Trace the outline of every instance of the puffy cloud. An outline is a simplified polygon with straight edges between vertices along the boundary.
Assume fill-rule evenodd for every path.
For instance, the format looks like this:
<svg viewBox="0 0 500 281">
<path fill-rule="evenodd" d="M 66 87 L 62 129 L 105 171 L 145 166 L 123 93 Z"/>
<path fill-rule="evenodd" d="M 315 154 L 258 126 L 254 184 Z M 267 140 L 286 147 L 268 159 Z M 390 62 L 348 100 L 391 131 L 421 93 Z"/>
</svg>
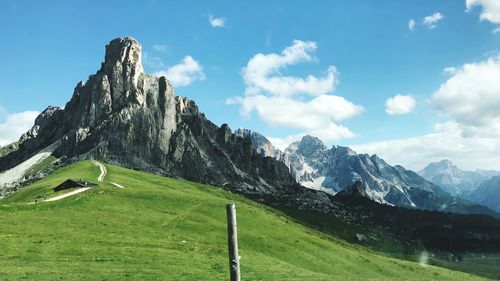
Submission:
<svg viewBox="0 0 500 281">
<path fill-rule="evenodd" d="M 354 133 L 346 127 L 337 124 L 337 122 L 354 117 L 363 111 L 362 107 L 351 102 L 342 97 L 330 94 L 334 89 L 337 82 L 336 77 L 337 73 L 334 66 L 329 66 L 324 77 L 317 77 L 311 74 L 306 77 L 285 76 L 280 72 L 289 66 L 304 62 L 310 62 L 315 60 L 314 53 L 317 47 L 315 42 L 295 40 L 292 45 L 286 48 L 279 54 L 274 53 L 268 54 L 257 54 L 248 61 L 247 66 L 242 69 L 242 74 L 246 87 L 244 96 L 229 98 L 226 103 L 240 105 L 240 113 L 248 118 L 252 112 L 256 112 L 259 118 L 271 126 L 298 129 L 304 131 L 294 137 L 311 134 L 321 138 L 325 141 L 337 140 L 339 139 L 353 137 Z M 279 141 L 275 138 L 275 142 Z"/>
<path fill-rule="evenodd" d="M 408 23 L 408 28 L 410 31 L 414 31 L 416 23 L 414 19 L 410 19 Z"/>
<path fill-rule="evenodd" d="M 316 42 L 295 40 L 292 45 L 283 50 L 280 54 L 257 54 L 250 60 L 242 72 L 244 80 L 246 84 L 246 94 L 257 94 L 263 92 L 268 92 L 277 95 L 290 96 L 302 93 L 316 96 L 326 94 L 334 90 L 336 82 L 336 70 L 334 66 L 328 67 L 326 76 L 320 78 L 310 75 L 304 78 L 280 75 L 280 71 L 291 65 L 314 60 L 313 52 L 317 49 Z"/>
<path fill-rule="evenodd" d="M 156 76 L 164 76 L 176 87 L 180 87 L 189 85 L 193 82 L 197 80 L 204 80 L 205 76 L 203 72 L 203 68 L 195 59 L 190 56 L 185 56 L 180 63 L 169 68 L 165 71 L 160 71 L 153 74 Z"/>
<path fill-rule="evenodd" d="M 481 8 L 480 20 L 484 21 L 485 20 L 490 22 L 494 24 L 500 24 L 500 1 L 496 0 L 466 0 L 466 7 L 468 12 L 476 6 L 480 6 Z"/>
<path fill-rule="evenodd" d="M 323 95 L 315 97 L 307 101 L 303 101 L 280 96 L 273 96 L 257 95 L 250 98 L 238 97 L 229 99 L 228 103 L 232 104 L 236 103 L 241 105 L 240 110 L 243 116 L 248 116 L 250 112 L 255 110 L 268 124 L 285 127 L 309 129 L 326 126 L 330 123 L 330 120 L 339 121 L 354 117 L 362 111 L 362 107 L 354 104 L 342 97 L 333 95 Z"/>
<path fill-rule="evenodd" d="M 39 113 L 40 112 L 34 111 L 26 111 L 18 113 L 8 114 L 4 109 L 0 108 L 2 115 L 5 115 L 4 120 L 0 125 L 0 145 L 6 145 L 18 140 L 22 134 L 29 130 L 33 125 L 35 120 Z"/>
<path fill-rule="evenodd" d="M 500 55 L 475 63 L 466 64 L 456 71 L 456 73 L 440 86 L 439 90 L 433 95 L 432 100 L 438 109 L 460 125 L 463 132 L 465 135 L 478 134 L 483 135 L 487 133 L 491 134 L 493 130 L 500 130 Z"/>
<path fill-rule="evenodd" d="M 327 141 L 353 137 L 354 133 L 344 126 L 340 126 L 334 123 L 357 115 L 362 111 L 362 107 L 354 104 L 341 97 L 332 95 L 322 95 L 314 98 L 308 101 L 301 101 L 285 97 L 257 95 L 258 96 L 242 97 L 233 98 L 228 100 L 228 104 L 239 104 L 242 115 L 249 116 L 250 112 L 256 111 L 258 115 L 263 121 L 272 126 L 287 128 L 296 128 L 305 130 L 305 133 L 317 136 Z"/>
<path fill-rule="evenodd" d="M 493 29 L 492 32 L 493 34 L 500 33 L 500 27 L 497 27 Z"/>
<path fill-rule="evenodd" d="M 441 13 L 437 12 L 432 15 L 424 17 L 422 24 L 426 27 L 432 29 L 436 28 L 437 24 L 437 22 L 443 19 L 444 17 Z"/>
<path fill-rule="evenodd" d="M 409 168 L 419 170 L 430 162 L 446 158 L 451 160 L 464 169 L 500 169 L 500 110 L 500 56 L 496 56 L 474 63 L 466 64 L 456 70 L 452 77 L 445 81 L 434 94 L 431 101 L 443 114 L 449 117 L 449 121 L 436 124 L 433 132 L 426 135 L 409 138 L 384 141 L 352 146 L 357 152 L 375 153 L 393 164 L 401 164 Z"/>
<path fill-rule="evenodd" d="M 220 28 L 225 26 L 225 18 L 214 18 L 211 14 L 209 17 L 209 22 L 212 27 L 216 28 Z"/>
<path fill-rule="evenodd" d="M 398 94 L 397 96 L 391 97 L 387 99 L 385 104 L 386 110 L 385 108 L 386 113 L 390 115 L 405 114 L 412 112 L 416 105 L 416 102 L 414 98 L 408 95 L 400 95 Z"/>
</svg>

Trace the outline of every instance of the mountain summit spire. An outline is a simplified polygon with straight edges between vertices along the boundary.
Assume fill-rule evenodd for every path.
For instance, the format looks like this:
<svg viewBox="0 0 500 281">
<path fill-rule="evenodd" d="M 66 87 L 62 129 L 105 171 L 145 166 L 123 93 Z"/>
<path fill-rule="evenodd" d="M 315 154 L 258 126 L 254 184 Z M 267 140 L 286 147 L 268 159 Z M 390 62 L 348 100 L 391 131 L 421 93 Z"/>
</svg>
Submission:
<svg viewBox="0 0 500 281">
<path fill-rule="evenodd" d="M 106 47 L 105 59 L 99 71 L 104 73 L 110 83 L 111 97 L 120 99 L 123 95 L 124 97 L 135 96 L 140 100 L 142 99 L 137 96 L 138 85 L 139 81 L 144 74 L 144 71 L 142 65 L 142 49 L 140 44 L 133 37 L 126 37 L 122 38 L 114 38 Z"/>
<path fill-rule="evenodd" d="M 102 68 L 107 72 L 112 68 L 120 65 L 123 67 L 129 67 L 141 73 L 143 72 L 142 61 L 142 48 L 138 41 L 131 37 L 124 37 L 122 38 L 116 38 L 111 41 L 106 47 L 105 58 Z"/>
</svg>

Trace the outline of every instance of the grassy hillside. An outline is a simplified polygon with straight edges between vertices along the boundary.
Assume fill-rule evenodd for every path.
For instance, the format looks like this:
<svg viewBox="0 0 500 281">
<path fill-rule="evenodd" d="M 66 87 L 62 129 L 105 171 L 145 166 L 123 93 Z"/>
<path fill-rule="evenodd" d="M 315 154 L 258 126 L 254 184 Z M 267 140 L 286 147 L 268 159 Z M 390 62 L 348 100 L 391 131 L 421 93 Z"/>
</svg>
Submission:
<svg viewBox="0 0 500 281">
<path fill-rule="evenodd" d="M 95 182 L 100 170 L 87 160 L 58 170 L 50 176 L 0 201 L 0 280 L 226 280 L 228 276 L 227 269 L 227 249 L 225 204 L 234 201 L 237 205 L 239 240 L 243 279 L 249 280 L 480 280 L 480 278 L 467 274 L 382 256 L 360 246 L 351 245 L 328 235 L 296 223 L 282 214 L 267 207 L 226 191 L 200 184 L 157 176 L 109 165 L 105 181 L 97 188 L 56 202 L 29 204 L 36 198 L 51 197 L 51 188 L 68 178 L 81 178 Z M 121 184 L 125 189 L 114 187 L 110 182 Z"/>
</svg>

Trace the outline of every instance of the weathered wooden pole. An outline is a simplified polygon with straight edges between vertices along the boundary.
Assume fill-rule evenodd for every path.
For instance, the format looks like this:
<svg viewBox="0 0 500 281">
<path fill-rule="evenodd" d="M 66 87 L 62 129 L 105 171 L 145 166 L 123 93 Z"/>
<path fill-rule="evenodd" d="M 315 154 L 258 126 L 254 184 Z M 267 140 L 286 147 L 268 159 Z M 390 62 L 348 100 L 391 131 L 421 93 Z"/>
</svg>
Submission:
<svg viewBox="0 0 500 281">
<path fill-rule="evenodd" d="M 234 203 L 226 205 L 227 218 L 228 234 L 228 246 L 229 256 L 230 278 L 231 281 L 241 281 L 240 270 L 240 266 L 238 249 L 237 230 L 236 208 Z"/>
</svg>

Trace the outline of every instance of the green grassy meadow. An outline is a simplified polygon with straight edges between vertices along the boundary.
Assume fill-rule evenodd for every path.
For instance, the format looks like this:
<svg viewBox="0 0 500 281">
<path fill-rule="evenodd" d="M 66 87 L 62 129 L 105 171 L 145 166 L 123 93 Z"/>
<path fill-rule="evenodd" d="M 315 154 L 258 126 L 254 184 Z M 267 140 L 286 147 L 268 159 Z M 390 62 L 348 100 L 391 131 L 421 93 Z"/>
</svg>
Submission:
<svg viewBox="0 0 500 281">
<path fill-rule="evenodd" d="M 362 246 L 350 244 L 340 239 L 297 223 L 282 213 L 227 191 L 201 184 L 158 176 L 108 165 L 108 174 L 99 187 L 56 202 L 39 202 L 53 195 L 52 188 L 68 178 L 80 178 L 96 182 L 100 169 L 89 161 L 82 161 L 58 170 L 46 178 L 20 190 L 8 197 L 0 200 L 0 280 L 228 280 L 227 238 L 225 204 L 234 202 L 237 206 L 239 244 L 241 259 L 241 273 L 244 280 L 485 280 L 477 276 L 433 266 L 423 266 L 418 263 L 396 259 L 379 254 Z M 125 189 L 115 188 L 110 182 L 121 184 Z M 36 197 L 39 203 L 29 205 Z"/>
</svg>

